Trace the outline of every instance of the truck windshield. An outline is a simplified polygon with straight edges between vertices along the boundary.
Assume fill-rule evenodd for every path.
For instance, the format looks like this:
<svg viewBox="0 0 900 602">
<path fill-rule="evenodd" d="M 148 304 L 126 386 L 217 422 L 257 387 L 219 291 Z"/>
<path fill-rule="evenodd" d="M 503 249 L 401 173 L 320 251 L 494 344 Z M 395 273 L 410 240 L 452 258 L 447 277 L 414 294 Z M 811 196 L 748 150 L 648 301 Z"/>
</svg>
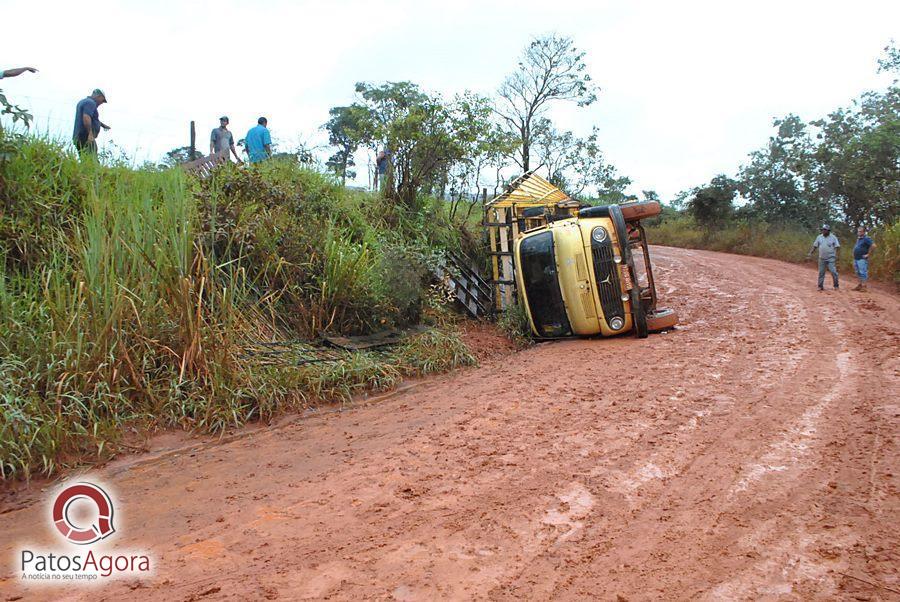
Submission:
<svg viewBox="0 0 900 602">
<path fill-rule="evenodd" d="M 550 337 L 566 336 L 572 334 L 559 286 L 554 255 L 553 233 L 548 231 L 524 239 L 520 245 L 521 270 L 529 309 L 536 329 L 541 336 Z"/>
</svg>

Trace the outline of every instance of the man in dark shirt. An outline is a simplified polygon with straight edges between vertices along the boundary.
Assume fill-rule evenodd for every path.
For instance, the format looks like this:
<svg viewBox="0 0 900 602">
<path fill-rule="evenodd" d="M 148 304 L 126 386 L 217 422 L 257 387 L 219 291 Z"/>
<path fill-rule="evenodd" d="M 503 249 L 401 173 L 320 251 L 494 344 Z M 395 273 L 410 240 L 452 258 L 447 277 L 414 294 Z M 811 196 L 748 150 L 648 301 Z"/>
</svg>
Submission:
<svg viewBox="0 0 900 602">
<path fill-rule="evenodd" d="M 857 232 L 858 238 L 853 250 L 854 267 L 860 283 L 852 290 L 865 291 L 868 277 L 868 261 L 871 250 L 876 246 L 873 240 L 867 236 L 865 227 L 860 226 Z"/>
<path fill-rule="evenodd" d="M 96 88 L 90 95 L 77 103 L 73 135 L 73 141 L 80 154 L 89 153 L 95 155 L 97 151 L 96 138 L 99 134 L 100 129 L 109 130 L 109 126 L 100 121 L 98 107 L 106 102 L 105 92 Z"/>
</svg>

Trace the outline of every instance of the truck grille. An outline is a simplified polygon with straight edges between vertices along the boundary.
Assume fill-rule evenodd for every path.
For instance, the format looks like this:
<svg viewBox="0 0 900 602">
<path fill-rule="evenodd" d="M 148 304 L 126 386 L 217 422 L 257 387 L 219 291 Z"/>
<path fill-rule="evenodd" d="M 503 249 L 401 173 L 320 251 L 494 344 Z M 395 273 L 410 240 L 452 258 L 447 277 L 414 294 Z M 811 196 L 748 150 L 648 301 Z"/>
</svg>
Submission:
<svg viewBox="0 0 900 602">
<path fill-rule="evenodd" d="M 621 299 L 622 291 L 614 258 L 611 240 L 607 238 L 603 243 L 592 242 L 592 254 L 598 294 L 601 304 L 603 316 L 608 323 L 614 316 L 625 317 L 623 303 Z"/>
</svg>

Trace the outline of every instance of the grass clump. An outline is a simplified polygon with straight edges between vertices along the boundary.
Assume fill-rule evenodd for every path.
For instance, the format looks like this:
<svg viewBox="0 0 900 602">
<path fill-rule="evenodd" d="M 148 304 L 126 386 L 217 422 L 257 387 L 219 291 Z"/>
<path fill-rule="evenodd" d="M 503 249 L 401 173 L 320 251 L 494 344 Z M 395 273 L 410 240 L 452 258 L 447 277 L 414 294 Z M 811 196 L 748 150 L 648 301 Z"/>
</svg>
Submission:
<svg viewBox="0 0 900 602">
<path fill-rule="evenodd" d="M 498 328 L 517 348 L 521 349 L 526 347 L 532 343 L 532 334 L 526 311 L 523 304 L 519 303 L 515 303 L 506 308 L 500 315 L 497 321 Z"/>
<path fill-rule="evenodd" d="M 405 341 L 397 350 L 395 355 L 399 371 L 406 375 L 418 376 L 434 373 L 448 371 L 459 367 L 477 365 L 476 359 L 455 330 L 441 329 L 434 329 L 414 336 Z"/>
</svg>

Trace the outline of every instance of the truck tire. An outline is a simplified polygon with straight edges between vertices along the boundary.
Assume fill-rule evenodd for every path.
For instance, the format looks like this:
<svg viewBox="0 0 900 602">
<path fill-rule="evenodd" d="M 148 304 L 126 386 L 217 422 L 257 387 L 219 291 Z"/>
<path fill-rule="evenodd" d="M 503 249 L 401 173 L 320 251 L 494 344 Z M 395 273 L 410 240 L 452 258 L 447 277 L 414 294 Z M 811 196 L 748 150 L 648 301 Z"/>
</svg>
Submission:
<svg viewBox="0 0 900 602">
<path fill-rule="evenodd" d="M 648 338 L 648 324 L 646 314 L 640 296 L 639 288 L 636 286 L 630 290 L 630 299 L 634 334 L 638 338 Z"/>
<path fill-rule="evenodd" d="M 643 201 L 641 202 L 635 202 L 624 204 L 619 206 L 621 210 L 624 219 L 628 222 L 641 220 L 657 216 L 661 213 L 661 206 L 659 202 L 655 201 Z"/>
<path fill-rule="evenodd" d="M 648 330 L 652 332 L 657 332 L 673 328 L 678 322 L 678 316 L 674 310 L 666 308 L 662 308 L 646 316 Z"/>
</svg>

